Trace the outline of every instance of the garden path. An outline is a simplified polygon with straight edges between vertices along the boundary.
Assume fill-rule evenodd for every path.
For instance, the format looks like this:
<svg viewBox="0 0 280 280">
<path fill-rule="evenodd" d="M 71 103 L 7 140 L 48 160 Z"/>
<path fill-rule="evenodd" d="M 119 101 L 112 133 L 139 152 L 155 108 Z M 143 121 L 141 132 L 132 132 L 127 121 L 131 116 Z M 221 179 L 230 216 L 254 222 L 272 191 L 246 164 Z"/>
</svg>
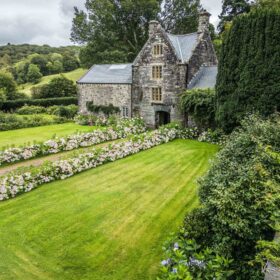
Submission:
<svg viewBox="0 0 280 280">
<path fill-rule="evenodd" d="M 42 165 L 47 161 L 51 161 L 62 160 L 66 158 L 72 157 L 80 153 L 84 153 L 93 149 L 94 148 L 99 148 L 105 146 L 109 144 L 120 142 L 126 140 L 124 139 L 119 139 L 117 140 L 109 141 L 107 142 L 91 146 L 90 147 L 80 148 L 73 150 L 45 156 L 37 158 L 19 162 L 1 167 L 0 168 L 0 176 L 3 176 L 18 169 L 19 168 L 28 168 L 28 171 L 30 171 L 30 168 L 38 167 Z"/>
</svg>

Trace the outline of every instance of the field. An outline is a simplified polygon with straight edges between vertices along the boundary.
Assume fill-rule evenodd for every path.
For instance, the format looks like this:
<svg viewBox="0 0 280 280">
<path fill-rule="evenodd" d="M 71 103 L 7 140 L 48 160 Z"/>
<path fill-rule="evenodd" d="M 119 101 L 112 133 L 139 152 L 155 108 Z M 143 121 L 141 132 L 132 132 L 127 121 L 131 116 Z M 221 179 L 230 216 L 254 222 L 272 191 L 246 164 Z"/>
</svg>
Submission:
<svg viewBox="0 0 280 280">
<path fill-rule="evenodd" d="M 62 74 L 55 74 L 56 75 L 51 75 L 42 77 L 40 83 L 36 84 L 29 83 L 21 85 L 18 86 L 18 91 L 22 92 L 28 95 L 31 95 L 31 88 L 41 86 L 48 83 L 54 78 L 58 77 Z M 64 73 L 63 74 L 66 78 L 73 80 L 75 82 L 85 74 L 87 70 L 85 69 L 80 68 L 70 72 Z"/>
<path fill-rule="evenodd" d="M 40 142 L 51 139 L 55 135 L 61 137 L 67 135 L 72 134 L 79 131 L 82 132 L 86 132 L 93 131 L 94 127 L 78 125 L 74 123 L 64 123 L 66 124 L 61 124 L 44 126 L 32 128 L 19 129 L 0 132 L 0 150 L 4 147 L 13 145 L 18 146 L 26 144 L 32 144 L 35 142 Z"/>
<path fill-rule="evenodd" d="M 181 223 L 186 212 L 197 205 L 196 180 L 208 169 L 208 161 L 217 152 L 217 146 L 189 140 L 177 140 L 116 162 L 105 165 L 78 175 L 64 181 L 60 181 L 45 185 L 36 190 L 9 201 L 0 203 L 0 279 L 6 280 L 17 279 L 74 279 L 123 280 L 154 279 L 158 272 L 160 261 L 162 257 L 162 245 L 168 237 Z"/>
</svg>

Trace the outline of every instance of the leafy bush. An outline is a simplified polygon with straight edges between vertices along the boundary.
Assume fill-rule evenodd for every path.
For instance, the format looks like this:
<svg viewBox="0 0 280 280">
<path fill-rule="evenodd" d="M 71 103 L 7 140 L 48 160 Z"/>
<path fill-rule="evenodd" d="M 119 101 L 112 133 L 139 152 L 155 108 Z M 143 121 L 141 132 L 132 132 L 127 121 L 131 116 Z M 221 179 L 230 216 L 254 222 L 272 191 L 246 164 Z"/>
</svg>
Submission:
<svg viewBox="0 0 280 280">
<path fill-rule="evenodd" d="M 6 111 L 12 111 L 22 107 L 26 105 L 30 105 L 47 107 L 55 105 L 70 105 L 74 104 L 77 105 L 78 101 L 77 97 L 65 97 L 61 98 L 56 98 L 36 99 L 24 99 L 12 100 L 3 102 L 1 110 Z"/>
<path fill-rule="evenodd" d="M 200 253 L 208 248 L 220 257 L 233 260 L 228 268 L 235 273 L 227 279 L 238 279 L 242 280 L 252 279 L 256 280 L 263 279 L 261 272 L 261 266 L 252 262 L 255 258 L 257 251 L 256 247 L 259 240 L 272 240 L 274 233 L 273 228 L 275 224 L 274 214 L 280 211 L 280 198 L 279 194 L 280 188 L 280 122 L 279 117 L 269 120 L 263 120 L 258 117 L 251 116 L 242 122 L 242 127 L 231 135 L 225 147 L 220 151 L 207 174 L 199 183 L 200 187 L 199 192 L 201 207 L 189 214 L 184 224 L 183 235 L 186 240 L 194 240 L 200 247 Z M 169 278 L 164 279 L 181 279 L 179 278 L 171 278 L 171 273 Z M 192 270 L 187 270 L 193 277 Z M 185 260 L 184 255 L 181 260 Z"/>
<path fill-rule="evenodd" d="M 162 267 L 162 276 L 157 280 L 178 280 L 182 279 L 186 280 L 211 279 L 221 280 L 228 279 L 233 273 L 230 269 L 230 264 L 233 261 L 218 255 L 212 250 L 208 248 L 202 250 L 195 240 L 186 239 L 183 234 L 184 233 L 183 229 L 181 235 L 175 239 L 175 243 L 168 244 L 165 248 L 165 252 L 168 259 L 161 261 Z"/>
<path fill-rule="evenodd" d="M 41 126 L 46 125 L 61 123 L 65 122 L 67 120 L 65 119 L 60 117 L 56 117 L 56 116 L 52 117 L 44 115 L 31 115 L 25 116 L 14 114 L 12 114 L 0 113 L 0 131 L 4 131 L 8 130 L 24 128 Z"/>
<path fill-rule="evenodd" d="M 38 92 L 34 92 L 33 94 L 33 98 L 45 98 L 66 97 L 73 96 L 77 95 L 77 88 L 73 81 L 61 75 L 62 76 L 53 79 L 47 84 L 44 85 L 39 88 Z"/>
<path fill-rule="evenodd" d="M 47 112 L 47 109 L 41 106 L 36 106 L 32 105 L 30 106 L 26 105 L 20 108 L 21 109 L 16 110 L 16 113 L 20 115 L 27 115 L 38 114 L 42 114 Z"/>
<path fill-rule="evenodd" d="M 102 126 L 113 125 L 117 123 L 119 118 L 115 116 L 106 117 L 104 116 L 98 116 L 90 114 L 88 115 L 84 115 L 80 114 L 75 117 L 75 121 L 77 124 L 84 125 L 88 125 L 93 126 L 91 125 Z"/>
<path fill-rule="evenodd" d="M 62 117 L 69 119 L 73 119 L 78 112 L 78 106 L 76 105 L 69 105 L 67 106 L 53 106 L 48 108 L 47 111 L 48 113 Z"/>
<path fill-rule="evenodd" d="M 93 102 L 87 102 L 86 104 L 87 108 L 90 112 L 95 113 L 97 114 L 102 113 L 106 116 L 108 117 L 109 115 L 118 114 L 120 112 L 120 108 L 118 107 L 116 107 L 111 104 L 107 105 L 109 106 L 101 105 L 94 105 Z"/>
<path fill-rule="evenodd" d="M 195 89 L 193 90 L 187 90 L 181 97 L 181 104 L 182 108 L 186 113 L 190 117 L 193 119 L 196 125 L 200 129 L 204 129 L 211 128 L 215 127 L 215 91 L 212 89 Z"/>
</svg>

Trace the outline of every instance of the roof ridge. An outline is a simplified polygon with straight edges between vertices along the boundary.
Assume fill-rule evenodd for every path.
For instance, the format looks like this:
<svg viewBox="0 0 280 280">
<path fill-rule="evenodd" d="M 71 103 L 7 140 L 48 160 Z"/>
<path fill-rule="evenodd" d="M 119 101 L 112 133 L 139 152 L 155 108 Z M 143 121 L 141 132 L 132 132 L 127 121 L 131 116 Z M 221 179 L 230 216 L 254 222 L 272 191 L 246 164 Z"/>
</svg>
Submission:
<svg viewBox="0 0 280 280">
<path fill-rule="evenodd" d="M 111 64 L 107 63 L 109 64 L 95 64 L 91 67 L 98 66 L 102 66 L 105 65 L 103 66 L 110 65 L 131 65 L 134 63 L 117 63 Z"/>
<path fill-rule="evenodd" d="M 167 35 L 175 36 L 179 37 L 180 36 L 181 37 L 191 35 L 198 34 L 198 32 L 189 33 L 183 34 L 174 34 L 166 32 Z"/>
</svg>

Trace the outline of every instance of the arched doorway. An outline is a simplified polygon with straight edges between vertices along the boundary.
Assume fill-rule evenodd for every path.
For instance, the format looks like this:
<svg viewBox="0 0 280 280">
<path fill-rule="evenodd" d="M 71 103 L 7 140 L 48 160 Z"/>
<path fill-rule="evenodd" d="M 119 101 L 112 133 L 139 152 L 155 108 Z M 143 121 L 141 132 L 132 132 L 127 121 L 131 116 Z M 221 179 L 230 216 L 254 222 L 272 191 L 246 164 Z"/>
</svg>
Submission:
<svg viewBox="0 0 280 280">
<path fill-rule="evenodd" d="M 155 120 L 156 128 L 158 128 L 160 126 L 170 123 L 170 113 L 163 111 L 157 111 L 156 113 Z"/>
</svg>

